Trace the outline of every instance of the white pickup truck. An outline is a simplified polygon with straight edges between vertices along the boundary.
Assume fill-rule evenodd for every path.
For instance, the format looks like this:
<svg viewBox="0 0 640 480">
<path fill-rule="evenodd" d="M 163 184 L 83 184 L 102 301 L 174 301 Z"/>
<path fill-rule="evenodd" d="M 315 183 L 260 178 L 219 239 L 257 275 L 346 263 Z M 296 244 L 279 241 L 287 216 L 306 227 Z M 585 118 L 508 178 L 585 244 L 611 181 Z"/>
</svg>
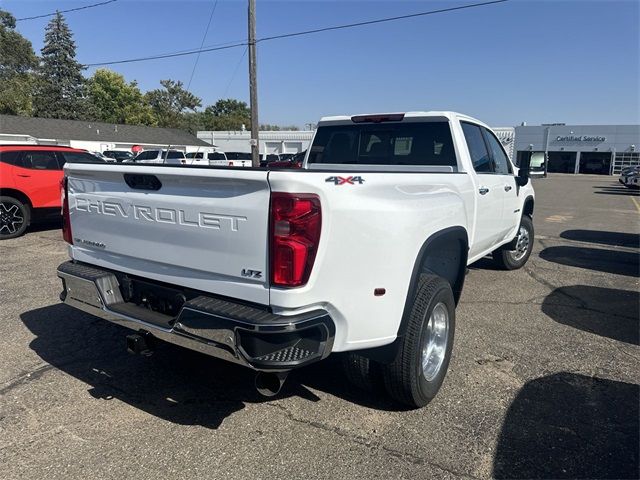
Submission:
<svg viewBox="0 0 640 480">
<path fill-rule="evenodd" d="M 461 294 L 467 266 L 490 253 L 504 270 L 523 267 L 532 250 L 534 197 L 526 163 L 517 172 L 491 128 L 471 117 L 451 112 L 411 112 L 407 113 L 330 117 L 321 119 L 302 169 L 280 170 L 132 164 L 103 165 L 65 164 L 64 235 L 72 259 L 57 268 L 63 283 L 62 301 L 72 306 L 137 331 L 126 338 L 129 351 L 149 354 L 156 338 L 256 369 L 256 386 L 263 394 L 276 395 L 289 371 L 327 357 L 331 352 L 344 352 L 348 376 L 360 386 L 371 387 L 379 380 L 393 399 L 413 407 L 425 406 L 440 389 L 450 360 L 455 328 L 455 307 Z"/>
</svg>

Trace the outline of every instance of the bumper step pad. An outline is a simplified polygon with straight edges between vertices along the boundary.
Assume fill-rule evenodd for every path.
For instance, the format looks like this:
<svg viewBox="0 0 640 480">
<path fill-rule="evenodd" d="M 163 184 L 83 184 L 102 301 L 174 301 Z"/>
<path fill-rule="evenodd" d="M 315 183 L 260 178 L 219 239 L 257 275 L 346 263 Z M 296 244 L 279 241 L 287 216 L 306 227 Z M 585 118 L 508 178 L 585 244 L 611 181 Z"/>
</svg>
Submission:
<svg viewBox="0 0 640 480">
<path fill-rule="evenodd" d="M 256 358 L 256 360 L 267 362 L 300 362 L 313 355 L 316 353 L 296 346 L 291 346 Z"/>
</svg>

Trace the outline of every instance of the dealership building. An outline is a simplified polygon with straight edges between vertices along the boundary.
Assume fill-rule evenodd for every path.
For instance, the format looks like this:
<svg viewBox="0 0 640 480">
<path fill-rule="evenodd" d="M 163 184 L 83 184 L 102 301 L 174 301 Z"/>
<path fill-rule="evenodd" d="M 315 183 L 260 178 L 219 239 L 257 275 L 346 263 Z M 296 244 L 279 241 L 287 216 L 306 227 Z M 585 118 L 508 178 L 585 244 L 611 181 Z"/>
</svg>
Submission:
<svg viewBox="0 0 640 480">
<path fill-rule="evenodd" d="M 566 173 L 577 174 L 581 173 L 610 175 L 619 173 L 624 166 L 640 165 L 640 125 L 586 125 L 545 124 L 538 126 L 515 126 L 515 158 L 518 163 L 525 156 L 531 155 L 532 169 L 544 170 L 550 173 Z"/>
</svg>

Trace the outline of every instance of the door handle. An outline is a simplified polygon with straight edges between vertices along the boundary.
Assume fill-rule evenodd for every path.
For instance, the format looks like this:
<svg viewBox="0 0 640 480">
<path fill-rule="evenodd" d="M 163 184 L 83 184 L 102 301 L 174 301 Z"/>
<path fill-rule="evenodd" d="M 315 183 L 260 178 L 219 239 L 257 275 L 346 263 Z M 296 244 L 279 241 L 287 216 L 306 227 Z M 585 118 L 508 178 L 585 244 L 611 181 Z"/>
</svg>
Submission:
<svg viewBox="0 0 640 480">
<path fill-rule="evenodd" d="M 505 185 L 504 189 L 507 193 L 508 192 L 512 189 L 512 186 L 509 185 Z"/>
<path fill-rule="evenodd" d="M 16 176 L 25 178 L 29 178 L 32 176 L 30 175 L 23 174 L 19 174 Z"/>
<path fill-rule="evenodd" d="M 479 189 L 479 193 L 482 195 L 484 195 L 488 193 L 489 191 L 490 190 L 486 187 L 480 187 Z"/>
</svg>

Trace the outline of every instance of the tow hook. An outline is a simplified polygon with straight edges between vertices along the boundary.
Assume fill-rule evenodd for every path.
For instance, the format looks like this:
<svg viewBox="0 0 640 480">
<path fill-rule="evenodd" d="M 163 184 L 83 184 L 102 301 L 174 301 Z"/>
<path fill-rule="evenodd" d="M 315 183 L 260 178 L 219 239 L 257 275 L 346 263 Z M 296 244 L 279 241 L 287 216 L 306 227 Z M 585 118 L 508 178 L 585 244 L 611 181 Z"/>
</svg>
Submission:
<svg viewBox="0 0 640 480">
<path fill-rule="evenodd" d="M 260 394 L 266 397 L 272 397 L 277 395 L 280 391 L 289 373 L 288 371 L 284 372 L 258 372 L 255 378 L 255 387 Z"/>
<path fill-rule="evenodd" d="M 127 351 L 132 354 L 137 354 L 148 357 L 154 353 L 153 345 L 154 341 L 153 337 L 150 333 L 146 332 L 141 332 L 139 333 L 127 335 L 126 339 Z"/>
</svg>

